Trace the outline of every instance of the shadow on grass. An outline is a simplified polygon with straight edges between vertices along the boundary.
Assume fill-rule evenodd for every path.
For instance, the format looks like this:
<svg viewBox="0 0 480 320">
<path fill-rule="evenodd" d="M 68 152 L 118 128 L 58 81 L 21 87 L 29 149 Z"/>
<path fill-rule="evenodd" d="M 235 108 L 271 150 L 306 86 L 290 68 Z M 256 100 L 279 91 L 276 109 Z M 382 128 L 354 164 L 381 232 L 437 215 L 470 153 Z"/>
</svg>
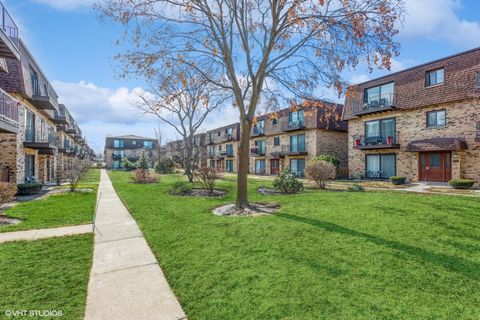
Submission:
<svg viewBox="0 0 480 320">
<path fill-rule="evenodd" d="M 360 238 L 378 245 L 401 251 L 430 263 L 447 269 L 454 272 L 459 273 L 471 279 L 478 281 L 480 280 L 480 264 L 475 263 L 460 257 L 455 257 L 439 253 L 430 252 L 423 249 L 405 244 L 371 235 L 328 222 L 294 215 L 285 213 L 280 213 L 275 215 L 275 217 L 286 219 L 306 224 L 328 231 L 355 237 Z"/>
</svg>

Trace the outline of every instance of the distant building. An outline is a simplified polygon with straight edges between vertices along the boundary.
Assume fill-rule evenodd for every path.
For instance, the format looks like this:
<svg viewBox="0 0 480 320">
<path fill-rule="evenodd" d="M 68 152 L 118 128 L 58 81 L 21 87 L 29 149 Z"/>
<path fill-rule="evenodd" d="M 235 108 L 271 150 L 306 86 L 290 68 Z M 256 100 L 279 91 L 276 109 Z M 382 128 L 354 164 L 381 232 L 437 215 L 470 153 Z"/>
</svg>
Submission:
<svg viewBox="0 0 480 320">
<path fill-rule="evenodd" d="M 104 153 L 104 159 L 107 169 L 114 169 L 119 170 L 123 169 L 122 163 L 126 159 L 131 162 L 135 162 L 139 160 L 142 154 L 146 153 L 147 157 L 153 162 L 154 159 L 158 158 L 158 141 L 155 139 L 133 135 L 124 135 L 122 136 L 112 136 L 106 137 Z"/>
</svg>

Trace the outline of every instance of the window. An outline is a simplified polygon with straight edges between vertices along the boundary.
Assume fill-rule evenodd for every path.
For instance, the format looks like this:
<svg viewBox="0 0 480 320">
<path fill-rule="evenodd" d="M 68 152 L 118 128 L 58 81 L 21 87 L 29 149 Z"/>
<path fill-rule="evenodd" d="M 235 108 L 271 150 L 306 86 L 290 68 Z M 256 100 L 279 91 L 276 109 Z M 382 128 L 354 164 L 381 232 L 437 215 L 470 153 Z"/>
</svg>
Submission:
<svg viewBox="0 0 480 320">
<path fill-rule="evenodd" d="M 220 136 L 221 134 L 221 132 L 219 130 L 217 133 L 217 136 Z"/>
<path fill-rule="evenodd" d="M 305 159 L 291 159 L 290 162 L 290 169 L 293 174 L 299 177 L 304 177 L 305 163 Z"/>
<path fill-rule="evenodd" d="M 229 172 L 233 172 L 234 168 L 233 167 L 233 160 L 226 160 L 226 171 Z"/>
<path fill-rule="evenodd" d="M 290 152 L 304 152 L 306 151 L 305 140 L 305 135 L 303 134 L 301 135 L 296 135 L 290 136 Z"/>
<path fill-rule="evenodd" d="M 227 128 L 225 131 L 225 132 L 227 136 L 231 136 L 233 132 L 233 128 Z"/>
<path fill-rule="evenodd" d="M 119 140 L 115 139 L 114 142 L 114 148 L 123 148 L 124 146 L 124 140 Z"/>
<path fill-rule="evenodd" d="M 366 155 L 366 169 L 365 176 L 366 178 L 383 179 L 388 179 L 392 176 L 396 176 L 396 155 Z"/>
<path fill-rule="evenodd" d="M 118 160 L 117 160 L 113 162 L 113 169 L 120 169 L 121 167 L 121 162 Z"/>
<path fill-rule="evenodd" d="M 262 155 L 266 153 L 266 147 L 265 140 L 256 140 L 255 143 L 256 151 L 257 155 L 263 154 Z"/>
<path fill-rule="evenodd" d="M 209 163 L 210 167 L 211 168 L 215 169 L 215 160 L 210 160 L 210 165 Z"/>
<path fill-rule="evenodd" d="M 480 88 L 480 72 L 477 72 L 476 77 L 476 88 Z"/>
<path fill-rule="evenodd" d="M 427 127 L 441 127 L 446 125 L 446 110 L 440 110 L 438 111 L 432 111 L 427 113 Z"/>
<path fill-rule="evenodd" d="M 132 145 L 136 145 L 136 140 L 132 140 L 131 143 Z"/>
<path fill-rule="evenodd" d="M 209 149 L 209 154 L 210 156 L 214 156 L 215 154 L 215 146 L 210 146 Z"/>
<path fill-rule="evenodd" d="M 366 108 L 368 109 L 384 107 L 393 106 L 394 87 L 394 83 L 392 82 L 383 85 L 365 89 L 364 94 L 364 103 Z"/>
<path fill-rule="evenodd" d="M 33 155 L 25 155 L 25 182 L 34 182 L 35 180 L 35 156 Z"/>
<path fill-rule="evenodd" d="M 289 117 L 289 127 L 298 127 L 303 126 L 304 122 L 304 110 L 298 110 L 300 111 L 290 112 Z"/>
<path fill-rule="evenodd" d="M 274 146 L 279 146 L 280 144 L 280 137 L 274 137 Z"/>
<path fill-rule="evenodd" d="M 222 145 L 219 145 L 218 148 L 219 151 L 223 150 L 222 149 Z"/>
<path fill-rule="evenodd" d="M 273 120 L 272 118 L 272 125 L 274 125 L 278 124 L 278 119 L 274 118 Z"/>
<path fill-rule="evenodd" d="M 425 86 L 427 87 L 436 85 L 441 84 L 444 82 L 444 69 L 442 68 L 440 69 L 438 69 L 430 71 L 426 73 Z"/>
<path fill-rule="evenodd" d="M 365 144 L 386 144 L 388 139 L 391 143 L 395 143 L 394 141 L 396 137 L 396 119 L 392 118 L 388 119 L 384 119 L 365 122 Z"/>
<path fill-rule="evenodd" d="M 143 146 L 144 144 L 144 148 L 151 149 L 153 148 L 153 141 L 144 141 Z"/>
<path fill-rule="evenodd" d="M 260 120 L 255 124 L 253 130 L 255 135 L 256 134 L 264 134 L 264 128 L 265 122 L 264 120 Z"/>
<path fill-rule="evenodd" d="M 26 112 L 25 125 L 26 123 L 25 139 L 26 141 L 31 142 L 35 141 L 35 114 L 29 110 L 27 110 Z"/>
<path fill-rule="evenodd" d="M 264 175 L 266 173 L 266 169 L 265 160 L 261 159 L 262 160 L 255 160 L 255 174 L 260 175 Z"/>
<path fill-rule="evenodd" d="M 233 151 L 233 144 L 227 144 L 226 147 L 226 151 L 228 156 L 233 156 L 234 152 Z"/>
<path fill-rule="evenodd" d="M 124 151 L 122 150 L 114 150 L 113 152 L 113 156 L 116 157 L 121 157 L 121 159 L 124 155 Z"/>
</svg>

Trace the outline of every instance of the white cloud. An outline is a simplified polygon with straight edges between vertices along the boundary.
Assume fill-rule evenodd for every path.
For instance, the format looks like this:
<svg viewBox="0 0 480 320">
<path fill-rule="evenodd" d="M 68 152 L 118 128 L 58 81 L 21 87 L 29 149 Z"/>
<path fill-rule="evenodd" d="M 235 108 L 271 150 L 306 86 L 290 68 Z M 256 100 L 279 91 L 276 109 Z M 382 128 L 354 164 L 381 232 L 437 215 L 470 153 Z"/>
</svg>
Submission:
<svg viewBox="0 0 480 320">
<path fill-rule="evenodd" d="M 353 84 L 357 84 L 365 82 L 371 79 L 370 78 L 367 74 L 357 74 L 352 76 L 349 82 Z"/>
<path fill-rule="evenodd" d="M 75 10 L 81 8 L 88 7 L 92 7 L 92 6 L 95 1 L 96 0 L 31 0 L 34 2 L 47 5 L 59 10 Z"/>
<path fill-rule="evenodd" d="M 53 86 L 60 98 L 60 103 L 65 104 L 85 135 L 91 147 L 97 152 L 101 152 L 104 146 L 105 136 L 110 135 L 119 135 L 132 134 L 150 137 L 154 137 L 154 130 L 160 126 L 166 140 L 174 140 L 179 138 L 175 130 L 152 115 L 145 115 L 135 107 L 135 103 L 139 101 L 138 95 L 144 93 L 144 89 L 139 87 L 132 90 L 122 87 L 115 89 L 100 87 L 92 83 L 81 81 L 77 83 L 73 83 L 58 81 L 52 81 Z M 209 116 L 202 127 L 201 132 L 223 126 L 231 123 L 238 122 L 238 111 L 230 106 L 227 106 Z"/>
<path fill-rule="evenodd" d="M 420 38 L 429 37 L 439 39 L 445 39 L 452 43 L 462 47 L 471 47 L 480 45 L 480 23 L 477 21 L 468 21 L 460 18 L 458 13 L 462 7 L 461 0 L 406 0 L 406 16 L 403 28 L 400 33 L 401 37 Z"/>
</svg>

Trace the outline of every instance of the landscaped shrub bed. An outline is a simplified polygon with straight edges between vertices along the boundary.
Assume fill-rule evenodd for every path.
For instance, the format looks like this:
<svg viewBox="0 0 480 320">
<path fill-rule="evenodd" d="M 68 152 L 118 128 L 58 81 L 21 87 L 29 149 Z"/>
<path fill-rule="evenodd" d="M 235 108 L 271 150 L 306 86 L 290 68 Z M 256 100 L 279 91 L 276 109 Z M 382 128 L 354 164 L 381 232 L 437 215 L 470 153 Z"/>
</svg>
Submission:
<svg viewBox="0 0 480 320">
<path fill-rule="evenodd" d="M 472 188 L 475 183 L 475 181 L 468 179 L 453 179 L 448 182 L 451 187 L 455 189 L 468 189 Z"/>
<path fill-rule="evenodd" d="M 393 176 L 389 178 L 391 179 L 390 180 L 392 184 L 397 185 L 402 185 L 406 183 L 406 177 L 400 176 Z"/>
<path fill-rule="evenodd" d="M 18 193 L 16 194 L 21 195 L 29 195 L 36 194 L 40 193 L 43 187 L 43 185 L 39 183 L 24 183 L 26 184 L 21 184 L 17 185 Z"/>
</svg>

